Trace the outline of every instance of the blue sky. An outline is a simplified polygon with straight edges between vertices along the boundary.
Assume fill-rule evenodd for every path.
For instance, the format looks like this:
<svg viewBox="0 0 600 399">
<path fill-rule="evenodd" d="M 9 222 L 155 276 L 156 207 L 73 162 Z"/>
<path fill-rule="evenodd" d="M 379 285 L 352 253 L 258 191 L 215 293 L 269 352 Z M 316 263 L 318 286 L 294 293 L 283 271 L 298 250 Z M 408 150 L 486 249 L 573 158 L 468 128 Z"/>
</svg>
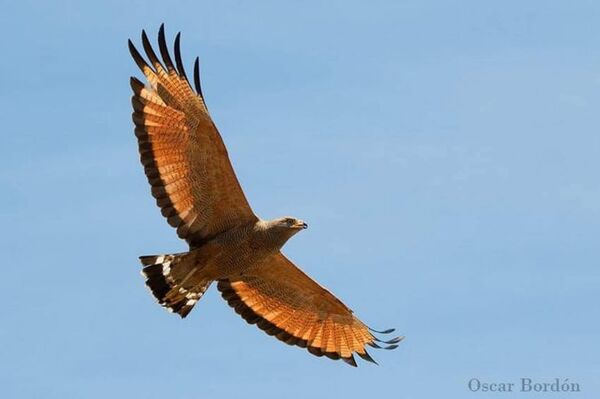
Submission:
<svg viewBox="0 0 600 399">
<path fill-rule="evenodd" d="M 289 2 L 273 1 L 145 2 L 1 2 L 0 28 L 2 92 L 0 99 L 2 156 L 0 160 L 3 309 L 0 313 L 0 387 L 6 398 L 182 398 L 228 396 L 275 398 L 339 397 L 446 398 L 497 397 L 468 391 L 467 381 L 473 377 L 492 382 L 514 382 L 525 376 L 543 381 L 556 377 L 580 383 L 585 399 L 600 394 L 599 308 L 600 166 L 600 4 L 596 2 L 365 1 Z M 128 37 L 139 43 L 141 28 L 154 36 L 163 21 L 171 39 L 180 29 L 184 59 L 190 69 L 195 55 L 200 55 L 207 103 L 229 149 L 233 164 L 255 211 L 265 219 L 290 214 L 307 220 L 311 227 L 288 242 L 285 251 L 304 270 L 343 299 L 365 322 L 380 328 L 395 326 L 407 338 L 395 352 L 372 351 L 381 366 L 362 363 L 357 370 L 286 346 L 245 323 L 211 289 L 184 322 L 156 305 L 144 286 L 137 256 L 186 250 L 155 207 L 139 162 L 131 121 L 129 75 L 140 76 L 126 49 Z"/>
</svg>

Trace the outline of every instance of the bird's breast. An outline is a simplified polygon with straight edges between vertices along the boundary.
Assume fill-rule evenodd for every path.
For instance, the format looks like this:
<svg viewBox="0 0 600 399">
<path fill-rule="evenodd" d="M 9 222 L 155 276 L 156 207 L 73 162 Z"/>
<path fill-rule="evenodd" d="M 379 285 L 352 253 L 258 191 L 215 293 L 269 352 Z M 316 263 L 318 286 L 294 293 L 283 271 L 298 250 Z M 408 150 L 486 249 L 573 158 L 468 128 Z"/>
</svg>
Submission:
<svg viewBox="0 0 600 399">
<path fill-rule="evenodd" d="M 271 245 L 258 233 L 250 229 L 242 229 L 228 232 L 217 238 L 214 243 L 216 248 L 214 262 L 223 278 L 239 274 L 262 262 L 267 257 L 278 251 L 278 249 Z"/>
</svg>

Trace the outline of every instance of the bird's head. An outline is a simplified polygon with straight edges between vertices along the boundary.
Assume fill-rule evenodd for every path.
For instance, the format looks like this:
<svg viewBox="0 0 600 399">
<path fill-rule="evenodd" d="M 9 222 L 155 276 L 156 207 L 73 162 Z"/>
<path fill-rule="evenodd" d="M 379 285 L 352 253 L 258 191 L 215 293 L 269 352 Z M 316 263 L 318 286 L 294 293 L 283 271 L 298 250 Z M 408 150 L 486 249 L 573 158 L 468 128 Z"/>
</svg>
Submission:
<svg viewBox="0 0 600 399">
<path fill-rule="evenodd" d="M 277 229 L 289 231 L 295 233 L 303 229 L 305 229 L 309 226 L 305 222 L 299 219 L 293 217 L 287 216 L 285 217 L 279 218 L 272 221 L 272 227 Z"/>
<path fill-rule="evenodd" d="M 309 226 L 302 220 L 289 216 L 266 221 L 261 219 L 256 225 L 257 231 L 264 233 L 263 237 L 266 239 L 269 245 L 281 248 L 290 238 L 301 230 L 305 229 Z"/>
<path fill-rule="evenodd" d="M 287 240 L 301 230 L 305 229 L 309 226 L 303 221 L 289 216 L 284 217 L 271 220 L 265 223 L 266 231 L 271 239 L 279 245 L 283 245 Z"/>
</svg>

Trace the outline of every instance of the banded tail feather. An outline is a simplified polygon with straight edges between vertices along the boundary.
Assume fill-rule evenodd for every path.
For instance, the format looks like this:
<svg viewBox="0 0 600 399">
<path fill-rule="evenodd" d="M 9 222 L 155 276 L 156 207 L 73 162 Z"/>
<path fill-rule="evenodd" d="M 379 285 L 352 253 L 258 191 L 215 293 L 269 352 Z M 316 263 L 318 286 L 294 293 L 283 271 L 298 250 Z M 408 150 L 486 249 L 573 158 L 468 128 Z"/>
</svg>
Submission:
<svg viewBox="0 0 600 399">
<path fill-rule="evenodd" d="M 146 284 L 161 306 L 165 307 L 170 312 L 178 313 L 182 318 L 186 317 L 211 284 L 213 280 L 200 281 L 198 284 L 197 277 L 191 278 L 197 270 L 194 256 L 190 256 L 190 253 L 178 253 L 180 254 L 163 255 L 141 256 L 140 259 L 143 265 L 142 274 L 146 279 Z"/>
</svg>

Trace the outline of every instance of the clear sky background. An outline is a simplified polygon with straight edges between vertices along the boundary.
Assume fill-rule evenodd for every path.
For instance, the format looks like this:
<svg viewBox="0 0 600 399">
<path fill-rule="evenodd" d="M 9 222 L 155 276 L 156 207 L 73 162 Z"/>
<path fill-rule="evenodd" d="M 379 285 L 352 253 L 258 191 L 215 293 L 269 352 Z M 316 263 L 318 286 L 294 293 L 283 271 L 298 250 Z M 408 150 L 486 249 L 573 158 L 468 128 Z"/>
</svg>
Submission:
<svg viewBox="0 0 600 399">
<path fill-rule="evenodd" d="M 0 2 L 1 94 L 0 220 L 2 308 L 0 312 L 0 392 L 4 398 L 306 398 L 335 397 L 442 398 L 499 397 L 468 392 L 467 381 L 475 377 L 492 382 L 516 382 L 523 376 L 545 381 L 555 377 L 581 383 L 581 399 L 600 395 L 600 182 L 600 3 L 596 1 L 345 1 L 105 1 L 99 2 Z M 195 55 L 201 56 L 206 101 L 229 149 L 234 167 L 255 211 L 265 219 L 290 214 L 305 219 L 311 227 L 289 241 L 284 251 L 310 275 L 334 292 L 371 326 L 394 327 L 407 338 L 395 352 L 371 350 L 380 367 L 363 362 L 355 369 L 285 345 L 244 322 L 222 300 L 213 287 L 184 321 L 157 306 L 142 282 L 138 255 L 186 251 L 155 205 L 139 163 L 131 119 L 129 76 L 141 76 L 126 49 L 128 37 L 138 43 L 143 27 L 154 38 L 162 21 L 170 38 L 182 30 L 183 55 L 189 72 Z"/>
</svg>

